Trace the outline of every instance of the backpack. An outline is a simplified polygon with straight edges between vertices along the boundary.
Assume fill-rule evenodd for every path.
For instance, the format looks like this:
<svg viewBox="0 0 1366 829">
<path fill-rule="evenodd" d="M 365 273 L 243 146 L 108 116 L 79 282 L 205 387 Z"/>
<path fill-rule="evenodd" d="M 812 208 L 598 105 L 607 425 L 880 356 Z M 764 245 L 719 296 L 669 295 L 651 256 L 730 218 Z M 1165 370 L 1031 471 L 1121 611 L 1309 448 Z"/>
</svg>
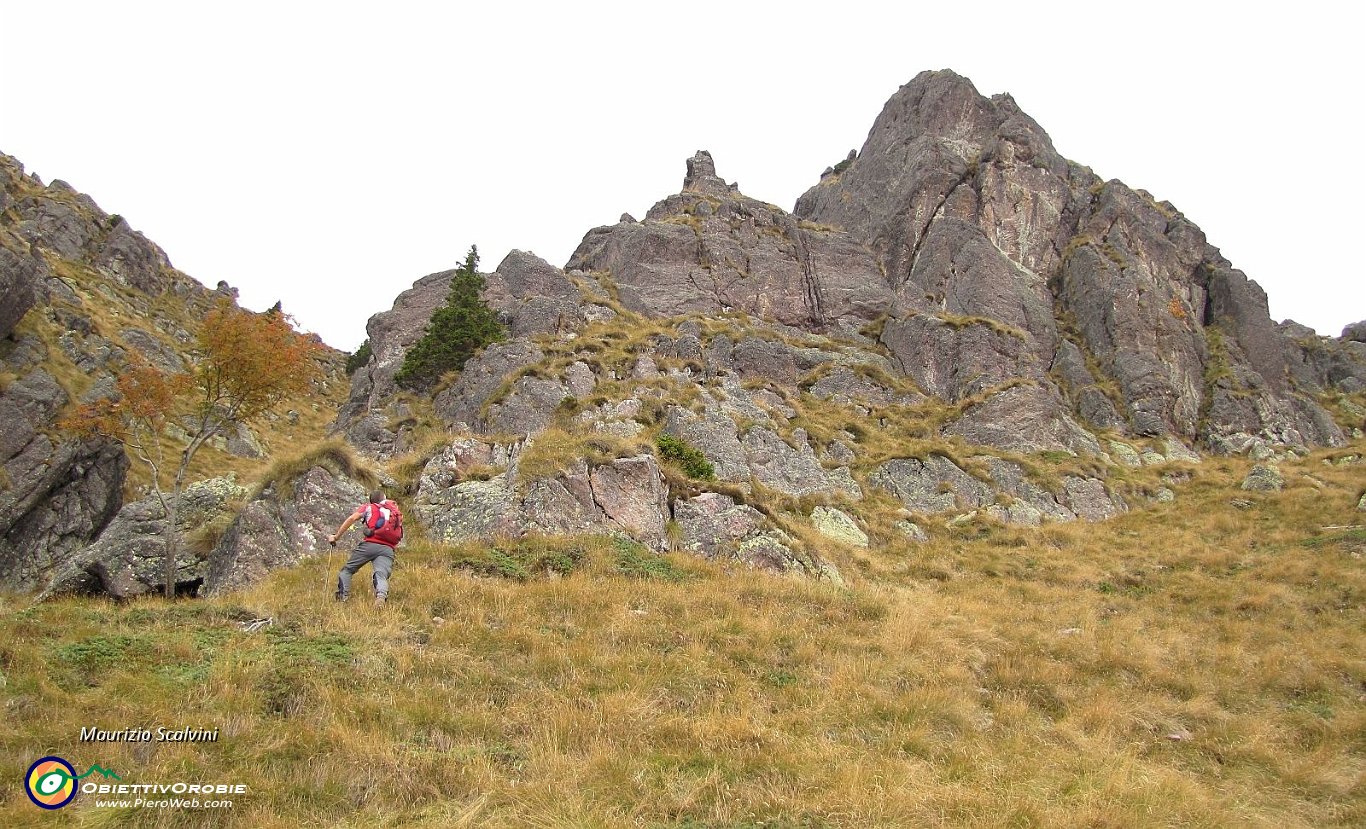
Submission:
<svg viewBox="0 0 1366 829">
<path fill-rule="evenodd" d="M 394 547 L 400 542 L 403 536 L 402 514 L 395 502 L 391 500 L 386 500 L 378 504 L 370 504 L 366 507 L 365 518 L 365 540 L 371 541 Z"/>
</svg>

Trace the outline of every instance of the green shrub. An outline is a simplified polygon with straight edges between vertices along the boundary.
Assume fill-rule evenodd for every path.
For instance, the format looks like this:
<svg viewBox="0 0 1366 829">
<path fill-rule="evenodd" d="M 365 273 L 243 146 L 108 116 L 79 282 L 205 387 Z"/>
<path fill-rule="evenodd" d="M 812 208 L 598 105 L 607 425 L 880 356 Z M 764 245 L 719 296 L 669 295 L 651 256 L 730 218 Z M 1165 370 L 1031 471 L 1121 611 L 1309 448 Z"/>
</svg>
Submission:
<svg viewBox="0 0 1366 829">
<path fill-rule="evenodd" d="M 669 434 L 660 434 L 655 441 L 662 458 L 674 462 L 691 478 L 699 480 L 715 480 L 714 466 L 702 452 L 681 439 Z"/>
<path fill-rule="evenodd" d="M 346 365 L 345 369 L 348 376 L 352 374 L 358 369 L 367 365 L 372 355 L 372 350 L 368 338 L 362 344 L 355 353 L 349 356 Z"/>
<path fill-rule="evenodd" d="M 576 570 L 585 559 L 585 550 L 581 544 L 574 542 L 568 544 L 549 542 L 543 539 L 527 538 L 506 547 L 477 548 L 459 550 L 450 561 L 451 567 L 480 575 L 502 578 L 520 582 L 527 582 L 538 576 L 554 574 L 567 575 Z"/>
<path fill-rule="evenodd" d="M 268 629 L 267 635 L 277 660 L 282 660 L 290 663 L 323 665 L 332 664 L 344 664 L 350 662 L 355 654 L 352 644 L 345 638 L 336 634 L 324 634 L 317 636 L 301 636 L 285 627 L 275 626 Z"/>
<path fill-rule="evenodd" d="M 124 635 L 97 635 L 89 638 L 61 645 L 54 649 L 53 654 L 56 658 L 49 663 L 54 681 L 58 687 L 66 691 L 77 691 L 85 688 L 98 686 L 109 672 L 120 666 L 126 666 L 132 653 L 136 653 L 134 637 Z"/>
<path fill-rule="evenodd" d="M 60 646 L 54 651 L 57 658 L 72 667 L 86 671 L 95 671 L 110 667 L 122 661 L 132 641 L 129 636 L 109 636 L 99 635 Z"/>
<path fill-rule="evenodd" d="M 677 568 L 665 558 L 651 552 L 639 543 L 624 539 L 614 540 L 616 571 L 621 575 L 632 578 L 660 580 L 674 582 L 683 581 L 686 577 L 685 573 Z"/>
</svg>

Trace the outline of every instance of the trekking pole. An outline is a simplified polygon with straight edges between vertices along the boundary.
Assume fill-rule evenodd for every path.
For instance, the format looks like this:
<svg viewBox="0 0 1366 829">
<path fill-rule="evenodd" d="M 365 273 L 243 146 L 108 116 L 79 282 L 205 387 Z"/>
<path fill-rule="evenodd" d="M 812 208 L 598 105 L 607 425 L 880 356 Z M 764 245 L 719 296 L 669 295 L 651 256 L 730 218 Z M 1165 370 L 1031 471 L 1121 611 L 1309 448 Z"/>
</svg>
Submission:
<svg viewBox="0 0 1366 829">
<path fill-rule="evenodd" d="M 333 557 L 335 552 L 336 544 L 335 540 L 329 539 L 329 543 L 330 547 L 328 557 L 328 564 L 327 569 L 324 574 L 324 583 L 326 589 L 330 584 L 330 578 L 334 560 Z"/>
</svg>

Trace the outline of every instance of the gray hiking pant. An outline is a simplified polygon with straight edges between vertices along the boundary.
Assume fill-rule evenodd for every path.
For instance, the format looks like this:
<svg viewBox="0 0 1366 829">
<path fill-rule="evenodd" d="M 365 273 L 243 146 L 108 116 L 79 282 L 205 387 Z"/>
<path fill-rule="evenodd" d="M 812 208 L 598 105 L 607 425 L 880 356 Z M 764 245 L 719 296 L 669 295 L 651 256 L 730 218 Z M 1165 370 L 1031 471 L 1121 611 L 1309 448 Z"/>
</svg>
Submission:
<svg viewBox="0 0 1366 829">
<path fill-rule="evenodd" d="M 387 598 L 389 577 L 392 571 L 394 560 L 394 549 L 376 542 L 361 541 L 339 573 L 338 579 L 337 598 L 344 599 L 349 595 L 352 577 L 365 564 L 373 562 L 372 579 L 376 598 Z"/>
</svg>

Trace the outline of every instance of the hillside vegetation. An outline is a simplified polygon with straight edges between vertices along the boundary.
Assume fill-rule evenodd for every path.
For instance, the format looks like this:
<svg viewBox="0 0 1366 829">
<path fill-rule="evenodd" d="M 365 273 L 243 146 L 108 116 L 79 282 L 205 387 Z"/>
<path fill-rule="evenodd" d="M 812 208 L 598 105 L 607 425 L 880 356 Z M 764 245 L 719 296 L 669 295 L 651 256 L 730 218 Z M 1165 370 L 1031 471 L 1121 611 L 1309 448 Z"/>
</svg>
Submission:
<svg viewBox="0 0 1366 829">
<path fill-rule="evenodd" d="M 172 267 L 161 250 L 130 227 L 122 216 L 105 214 L 90 198 L 57 181 L 47 187 L 26 175 L 16 160 L 0 154 L 0 205 L 0 246 L 20 256 L 29 256 L 29 243 L 19 234 L 28 233 L 35 241 L 48 283 L 41 302 L 18 321 L 10 338 L 0 338 L 0 395 L 18 376 L 10 361 L 19 343 L 40 356 L 29 365 L 20 363 L 17 374 L 39 367 L 53 377 L 66 397 L 64 413 L 78 403 L 112 392 L 113 380 L 132 359 L 148 361 L 167 372 L 183 371 L 204 317 L 221 302 L 235 302 L 235 292 L 224 283 L 214 292 Z M 343 354 L 323 346 L 317 356 L 322 378 L 312 393 L 275 413 L 253 430 L 213 440 L 191 464 L 189 480 L 231 473 L 249 479 L 263 467 L 262 458 L 278 450 L 318 440 L 326 433 L 347 390 Z M 144 496 L 151 476 L 144 464 L 132 464 L 124 481 L 123 496 L 128 501 Z M 163 438 L 167 453 L 174 456 L 184 445 L 185 430 L 177 428 Z"/>
<path fill-rule="evenodd" d="M 929 523 L 930 541 L 859 550 L 832 545 L 822 551 L 845 575 L 845 586 L 771 576 L 678 555 L 656 557 L 629 543 L 601 537 L 548 538 L 448 547 L 414 539 L 401 551 L 389 608 L 375 612 L 364 589 L 346 606 L 329 601 L 336 557 L 277 572 L 249 592 L 197 601 L 64 599 L 30 607 L 25 597 L 5 596 L 0 614 L 0 776 L 17 781 L 31 762 L 49 753 L 130 773 L 128 783 L 184 779 L 247 784 L 229 811 L 106 810 L 84 794 L 58 815 L 39 812 L 14 785 L 3 788 L 0 822 L 8 826 L 875 826 L 1354 826 L 1366 821 L 1366 638 L 1362 469 L 1358 444 L 1283 464 L 1283 493 L 1240 492 L 1247 461 L 1215 458 L 1193 468 L 1175 503 L 1151 506 L 1100 524 L 1071 523 L 1026 530 L 983 521 L 952 529 Z M 216 744 L 81 744 L 79 730 L 162 726 L 222 729 Z"/>
</svg>

